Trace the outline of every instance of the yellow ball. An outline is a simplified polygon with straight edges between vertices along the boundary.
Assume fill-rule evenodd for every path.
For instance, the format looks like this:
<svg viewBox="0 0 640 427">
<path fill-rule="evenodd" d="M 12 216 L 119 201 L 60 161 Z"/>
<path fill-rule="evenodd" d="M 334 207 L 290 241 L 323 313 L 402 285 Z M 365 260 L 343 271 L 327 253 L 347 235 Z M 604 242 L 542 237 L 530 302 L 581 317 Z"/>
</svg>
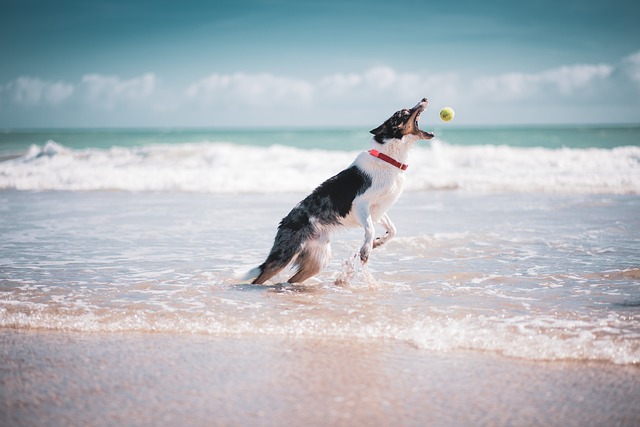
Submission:
<svg viewBox="0 0 640 427">
<path fill-rule="evenodd" d="M 447 122 L 451 121 L 454 117 L 455 113 L 453 109 L 450 107 L 444 107 L 440 112 L 440 117 L 443 121 Z"/>
</svg>

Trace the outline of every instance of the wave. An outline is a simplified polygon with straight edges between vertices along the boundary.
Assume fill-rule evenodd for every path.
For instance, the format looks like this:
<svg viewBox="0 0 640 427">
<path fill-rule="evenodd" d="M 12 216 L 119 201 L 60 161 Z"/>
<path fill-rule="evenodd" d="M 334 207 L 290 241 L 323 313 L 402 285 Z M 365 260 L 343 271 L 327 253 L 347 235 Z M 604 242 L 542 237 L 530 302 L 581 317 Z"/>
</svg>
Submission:
<svg viewBox="0 0 640 427">
<path fill-rule="evenodd" d="M 329 177 L 351 164 L 358 152 L 305 149 L 279 145 L 260 147 L 220 142 L 151 145 L 130 148 L 116 147 L 108 149 L 70 149 L 51 140 L 42 146 L 34 145 L 22 156 L 0 162 L 0 189 L 90 191 L 100 190 L 201 192 L 206 193 L 258 193 L 307 192 Z M 640 146 L 629 146 L 612 148 L 569 149 L 529 148 L 491 145 L 461 146 L 434 140 L 429 144 L 416 147 L 411 155 L 405 191 L 450 190 L 493 192 L 522 192 L 640 194 Z"/>
<path fill-rule="evenodd" d="M 520 359 L 553 361 L 562 360 L 597 360 L 620 364 L 640 364 L 640 342 L 628 316 L 612 313 L 606 318 L 592 319 L 588 316 L 563 318 L 555 314 L 536 314 L 515 316 L 489 315 L 451 310 L 440 313 L 435 310 L 416 311 L 407 309 L 401 312 L 379 309 L 374 310 L 352 309 L 358 316 L 342 313 L 336 318 L 328 308 L 320 313 L 279 311 L 256 302 L 210 297 L 204 300 L 187 301 L 194 309 L 177 308 L 173 302 L 161 301 L 155 306 L 144 301 L 118 308 L 97 307 L 82 301 L 67 304 L 61 296 L 57 304 L 46 304 L 4 301 L 0 305 L 0 328 L 23 330 L 37 330 L 89 332 L 155 332 L 233 336 L 282 336 L 302 338 L 331 338 L 365 340 L 388 340 L 405 343 L 425 350 L 447 352 L 464 350 L 489 351 Z M 274 292 L 299 292 L 275 287 Z"/>
</svg>

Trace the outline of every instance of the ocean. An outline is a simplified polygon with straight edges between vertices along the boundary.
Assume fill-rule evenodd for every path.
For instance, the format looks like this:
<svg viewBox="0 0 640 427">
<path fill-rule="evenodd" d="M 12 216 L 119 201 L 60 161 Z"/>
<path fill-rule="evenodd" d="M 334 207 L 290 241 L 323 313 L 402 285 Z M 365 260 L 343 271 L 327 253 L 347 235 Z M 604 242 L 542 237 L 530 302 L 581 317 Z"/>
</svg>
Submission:
<svg viewBox="0 0 640 427">
<path fill-rule="evenodd" d="M 79 345 L 99 334 L 101 342 L 126 340 L 128 348 L 142 345 L 139 338 L 199 347 L 209 337 L 220 352 L 220 342 L 247 340 L 248 344 L 228 357 L 246 357 L 259 341 L 269 364 L 288 356 L 278 352 L 312 343 L 349 343 L 351 352 L 382 345 L 389 362 L 401 366 L 408 351 L 414 362 L 436 355 L 435 361 L 459 361 L 445 368 L 460 372 L 456 366 L 514 366 L 519 363 L 581 363 L 578 382 L 603 369 L 622 369 L 616 378 L 630 380 L 630 394 L 612 400 L 622 405 L 623 423 L 638 421 L 640 348 L 640 127 L 435 128 L 436 140 L 420 142 L 411 154 L 405 192 L 389 212 L 398 229 L 397 237 L 374 252 L 364 268 L 355 256 L 363 238 L 362 230 L 345 230 L 334 236 L 332 263 L 315 278 L 295 286 L 284 283 L 286 273 L 264 287 L 244 283 L 237 277 L 265 260 L 280 219 L 316 185 L 349 165 L 360 150 L 369 149 L 370 134 L 362 129 L 314 130 L 61 130 L 7 131 L 0 135 L 0 334 L 5 344 L 31 340 L 55 343 L 56 332 Z M 464 402 L 459 402 L 441 424 L 454 423 Z M 330 400 L 340 422 L 347 401 Z M 255 416 L 231 418 L 229 424 L 253 422 Z M 514 377 L 525 390 L 532 378 Z M 514 419 L 497 416 L 491 420 L 499 424 Z M 103 385 L 117 388 L 113 379 L 103 378 Z M 481 365 L 486 358 L 501 358 L 494 364 Z M 20 352 L 10 354 L 20 367 Z M 601 394 L 585 398 L 602 403 Z M 49 335 L 30 339 L 32 333 Z"/>
<path fill-rule="evenodd" d="M 129 191 L 165 191 L 222 194 L 307 192 L 328 177 L 350 164 L 357 152 L 369 148 L 370 134 L 363 129 L 317 130 L 252 130 L 242 131 L 202 130 L 80 130 L 7 131 L 0 135 L 0 190 Z M 640 194 L 639 154 L 640 127 L 623 127 L 563 127 L 434 129 L 437 139 L 420 142 L 412 154 L 412 164 L 405 189 L 409 191 L 460 190 L 467 192 L 533 192 L 577 194 Z"/>
</svg>

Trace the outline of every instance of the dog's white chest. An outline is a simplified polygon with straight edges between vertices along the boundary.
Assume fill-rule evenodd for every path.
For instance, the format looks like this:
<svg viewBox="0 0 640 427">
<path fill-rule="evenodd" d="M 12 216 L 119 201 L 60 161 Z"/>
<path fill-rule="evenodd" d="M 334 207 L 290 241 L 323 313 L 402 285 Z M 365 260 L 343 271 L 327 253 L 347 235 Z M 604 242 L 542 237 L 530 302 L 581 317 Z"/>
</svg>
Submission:
<svg viewBox="0 0 640 427">
<path fill-rule="evenodd" d="M 403 173 L 394 173 L 382 174 L 373 178 L 372 186 L 369 190 L 362 194 L 362 197 L 366 197 L 369 202 L 371 215 L 374 222 L 379 220 L 382 215 L 394 204 L 401 194 L 404 186 L 405 177 Z"/>
<path fill-rule="evenodd" d="M 377 169 L 374 173 L 370 173 L 372 181 L 370 187 L 365 191 L 354 199 L 353 206 L 368 206 L 369 213 L 373 222 L 377 222 L 387 211 L 400 196 L 404 185 L 405 178 L 403 173 L 381 169 Z M 353 208 L 351 211 L 342 221 L 342 225 L 350 227 L 361 225 Z"/>
</svg>

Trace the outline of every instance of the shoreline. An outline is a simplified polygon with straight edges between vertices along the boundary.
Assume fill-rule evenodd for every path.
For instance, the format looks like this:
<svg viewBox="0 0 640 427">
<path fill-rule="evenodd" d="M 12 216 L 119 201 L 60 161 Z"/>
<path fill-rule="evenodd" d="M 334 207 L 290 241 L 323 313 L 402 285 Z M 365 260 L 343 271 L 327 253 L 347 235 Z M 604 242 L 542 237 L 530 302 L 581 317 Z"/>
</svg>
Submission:
<svg viewBox="0 0 640 427">
<path fill-rule="evenodd" d="M 0 329 L 0 424 L 5 425 L 192 425 L 479 425 L 556 425 L 560 426 L 633 425 L 640 423 L 640 366 L 587 361 L 527 361 L 479 351 L 437 352 L 422 350 L 400 342 L 263 336 L 244 337 L 155 333 L 91 333 Z"/>
</svg>

